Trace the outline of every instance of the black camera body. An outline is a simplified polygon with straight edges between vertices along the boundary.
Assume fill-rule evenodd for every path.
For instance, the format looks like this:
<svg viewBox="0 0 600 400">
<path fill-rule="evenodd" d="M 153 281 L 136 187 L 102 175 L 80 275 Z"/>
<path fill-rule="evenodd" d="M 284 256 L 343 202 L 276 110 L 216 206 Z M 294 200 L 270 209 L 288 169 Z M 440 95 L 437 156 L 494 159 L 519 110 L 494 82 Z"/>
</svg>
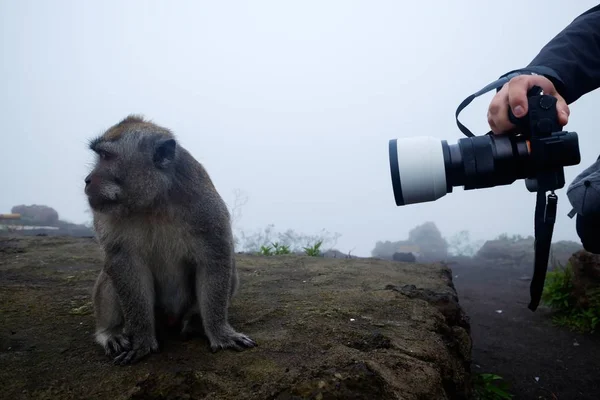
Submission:
<svg viewBox="0 0 600 400">
<path fill-rule="evenodd" d="M 517 130 L 529 140 L 531 152 L 532 177 L 527 176 L 526 183 L 529 191 L 533 192 L 544 191 L 552 191 L 565 187 L 564 167 L 580 164 L 581 159 L 577 134 L 573 132 L 563 131 L 558 121 L 556 105 L 557 101 L 555 97 L 543 94 L 541 88 L 535 86 L 528 91 L 528 114 L 520 119 L 515 118 L 509 108 L 509 119 L 517 126 Z"/>
<path fill-rule="evenodd" d="M 488 134 L 476 137 L 458 121 L 458 113 L 476 97 L 507 82 L 511 77 L 506 77 L 491 84 L 463 101 L 456 113 L 458 126 L 467 137 L 459 139 L 455 145 L 429 137 L 394 139 L 389 141 L 390 170 L 395 201 L 397 206 L 436 200 L 452 191 L 454 187 L 463 186 L 465 190 L 479 189 L 511 184 L 518 179 L 524 179 L 528 191 L 537 193 L 535 216 L 535 266 L 530 288 L 532 300 L 528 307 L 535 311 L 541 298 L 547 269 L 554 222 L 556 217 L 557 197 L 554 191 L 565 186 L 564 167 L 580 164 L 581 159 L 577 132 L 563 131 L 558 121 L 555 97 L 544 94 L 540 87 L 534 86 L 528 92 L 528 109 L 525 117 L 516 118 L 509 107 L 509 118 L 515 126 L 515 132 L 501 135 Z M 546 192 L 551 192 L 546 199 Z"/>
</svg>

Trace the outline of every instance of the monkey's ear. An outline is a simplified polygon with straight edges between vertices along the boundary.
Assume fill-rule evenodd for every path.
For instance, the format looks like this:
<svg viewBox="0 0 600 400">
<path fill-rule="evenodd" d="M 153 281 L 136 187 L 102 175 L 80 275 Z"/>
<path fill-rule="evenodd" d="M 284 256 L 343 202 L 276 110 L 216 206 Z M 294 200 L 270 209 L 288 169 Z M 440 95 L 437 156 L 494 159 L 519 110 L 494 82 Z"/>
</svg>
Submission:
<svg viewBox="0 0 600 400">
<path fill-rule="evenodd" d="M 176 147 L 176 140 L 169 138 L 171 139 L 162 139 L 158 141 L 155 145 L 153 160 L 156 166 L 160 168 L 165 168 L 173 161 L 175 157 Z"/>
</svg>

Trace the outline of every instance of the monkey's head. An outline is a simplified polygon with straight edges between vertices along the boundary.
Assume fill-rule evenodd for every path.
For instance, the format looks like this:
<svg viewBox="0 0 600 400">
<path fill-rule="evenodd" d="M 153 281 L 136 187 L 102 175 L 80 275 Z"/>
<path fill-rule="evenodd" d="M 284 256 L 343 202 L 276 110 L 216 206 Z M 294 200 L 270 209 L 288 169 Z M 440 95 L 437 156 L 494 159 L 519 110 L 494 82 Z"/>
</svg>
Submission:
<svg viewBox="0 0 600 400">
<path fill-rule="evenodd" d="M 109 129 L 104 134 L 90 141 L 89 147 L 97 156 L 94 168 L 85 179 L 85 193 L 91 208 L 95 211 L 103 213 L 121 214 L 125 212 L 143 211 L 154 207 L 167 197 L 173 180 L 174 166 L 178 153 L 178 148 L 173 135 L 169 130 L 149 122 L 138 116 L 131 115 Z"/>
</svg>

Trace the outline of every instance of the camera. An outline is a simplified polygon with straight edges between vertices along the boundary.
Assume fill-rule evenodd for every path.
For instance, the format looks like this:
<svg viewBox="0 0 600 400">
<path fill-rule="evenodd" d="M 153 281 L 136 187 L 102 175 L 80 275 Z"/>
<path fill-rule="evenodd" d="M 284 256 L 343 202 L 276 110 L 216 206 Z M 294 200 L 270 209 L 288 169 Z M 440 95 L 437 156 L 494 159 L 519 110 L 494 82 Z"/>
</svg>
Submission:
<svg viewBox="0 0 600 400">
<path fill-rule="evenodd" d="M 397 206 L 434 201 L 452 192 L 454 187 L 463 186 L 465 190 L 479 189 L 511 184 L 520 179 L 525 179 L 528 190 L 533 193 L 538 190 L 537 176 L 541 173 L 554 173 L 544 184 L 553 189 L 563 188 L 565 182 L 561 167 L 576 165 L 581 161 L 577 133 L 559 131 L 538 139 L 537 151 L 533 152 L 532 139 L 522 135 L 487 135 L 462 138 L 454 144 L 431 137 L 420 137 L 396 139 L 389 140 L 389 161 L 394 198 Z"/>
<path fill-rule="evenodd" d="M 397 206 L 434 201 L 451 192 L 454 187 L 461 186 L 466 190 L 479 189 L 511 184 L 517 180 L 524 179 L 528 190 L 537 194 L 535 210 L 535 243 L 534 270 L 530 286 L 531 301 L 528 308 L 535 312 L 540 302 L 547 271 L 557 206 L 557 197 L 554 191 L 565 186 L 564 167 L 580 164 L 580 153 L 577 133 L 564 131 L 558 122 L 555 97 L 544 94 L 540 87 L 534 86 L 527 91 L 528 111 L 525 117 L 516 118 L 509 107 L 509 119 L 515 126 L 514 132 L 496 136 L 491 132 L 481 136 L 475 136 L 458 121 L 458 113 L 476 97 L 492 89 L 497 89 L 511 79 L 510 75 L 491 83 L 465 99 L 456 111 L 456 123 L 467 137 L 459 139 L 455 144 L 429 137 L 415 137 L 389 140 L 389 161 L 394 198 Z"/>
<path fill-rule="evenodd" d="M 564 187 L 565 183 L 563 167 L 577 165 L 580 161 L 579 143 L 577 133 L 564 131 L 558 126 L 556 116 L 550 114 L 555 108 L 556 98 L 544 95 L 539 87 L 534 87 L 529 93 L 529 111 L 526 117 L 518 119 L 510 112 L 509 118 L 517 125 L 516 132 L 499 135 L 489 134 L 462 138 L 453 144 L 431 137 L 414 137 L 389 140 L 389 162 L 394 199 L 397 206 L 434 201 L 452 192 L 454 187 L 463 186 L 464 190 L 479 189 L 511 184 L 520 179 L 524 179 L 527 189 L 531 192 L 554 190 Z"/>
</svg>

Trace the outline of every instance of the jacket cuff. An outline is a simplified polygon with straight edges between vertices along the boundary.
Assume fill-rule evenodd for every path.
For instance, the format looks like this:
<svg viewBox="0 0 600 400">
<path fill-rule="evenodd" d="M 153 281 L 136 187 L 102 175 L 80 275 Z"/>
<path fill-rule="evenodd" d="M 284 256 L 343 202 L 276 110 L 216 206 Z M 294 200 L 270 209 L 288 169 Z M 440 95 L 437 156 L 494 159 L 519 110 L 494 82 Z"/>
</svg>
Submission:
<svg viewBox="0 0 600 400">
<path fill-rule="evenodd" d="M 499 77 L 502 78 L 507 77 L 509 80 L 519 75 L 541 75 L 545 77 L 551 81 L 555 87 L 557 91 L 563 98 L 567 97 L 566 89 L 563 81 L 558 74 L 552 69 L 548 67 L 542 66 L 528 66 L 528 67 L 511 71 Z M 496 90 L 498 91 L 503 87 L 501 87 Z"/>
</svg>

